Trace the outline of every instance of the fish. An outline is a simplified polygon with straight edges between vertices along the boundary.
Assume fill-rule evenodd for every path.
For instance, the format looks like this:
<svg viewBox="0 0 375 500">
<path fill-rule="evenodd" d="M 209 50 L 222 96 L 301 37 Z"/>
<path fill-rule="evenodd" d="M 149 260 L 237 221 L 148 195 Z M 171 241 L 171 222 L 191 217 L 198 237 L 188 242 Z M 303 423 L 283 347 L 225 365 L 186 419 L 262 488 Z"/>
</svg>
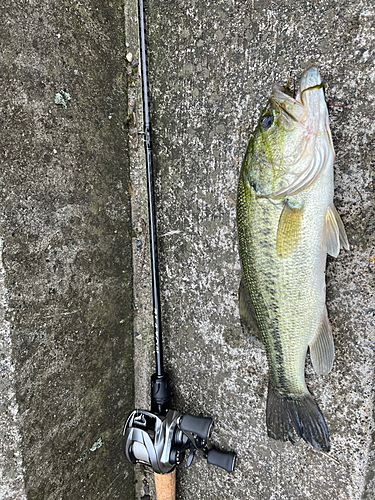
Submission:
<svg viewBox="0 0 375 500">
<path fill-rule="evenodd" d="M 236 208 L 239 250 L 242 267 L 242 277 L 239 290 L 239 310 L 242 325 L 264 344 L 269 368 L 266 420 L 268 436 L 275 439 L 296 443 L 296 434 L 318 450 L 326 452 L 330 450 L 329 432 L 323 414 L 305 383 L 305 361 L 308 349 L 314 370 L 319 375 L 328 374 L 332 369 L 335 353 L 331 326 L 327 315 L 325 273 L 327 254 L 337 258 L 341 248 L 349 249 L 349 242 L 341 219 L 333 203 L 334 188 L 333 167 L 335 156 L 322 80 L 316 66 L 303 71 L 295 97 L 287 87 L 274 83 L 267 103 L 250 138 L 239 177 Z"/>
</svg>

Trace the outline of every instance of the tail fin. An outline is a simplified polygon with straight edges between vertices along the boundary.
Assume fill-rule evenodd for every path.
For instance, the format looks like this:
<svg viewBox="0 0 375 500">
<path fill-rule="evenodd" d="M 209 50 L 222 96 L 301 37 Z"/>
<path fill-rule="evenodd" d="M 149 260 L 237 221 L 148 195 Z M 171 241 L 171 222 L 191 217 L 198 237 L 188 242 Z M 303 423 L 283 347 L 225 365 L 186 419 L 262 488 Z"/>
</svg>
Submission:
<svg viewBox="0 0 375 500">
<path fill-rule="evenodd" d="M 317 449 L 327 452 L 330 450 L 330 441 L 327 426 L 323 416 L 317 404 L 310 394 L 308 393 L 296 398 L 282 394 L 270 384 L 268 389 L 267 412 L 267 428 L 269 437 L 280 440 L 289 440 L 294 444 L 294 431 L 307 442 Z"/>
</svg>

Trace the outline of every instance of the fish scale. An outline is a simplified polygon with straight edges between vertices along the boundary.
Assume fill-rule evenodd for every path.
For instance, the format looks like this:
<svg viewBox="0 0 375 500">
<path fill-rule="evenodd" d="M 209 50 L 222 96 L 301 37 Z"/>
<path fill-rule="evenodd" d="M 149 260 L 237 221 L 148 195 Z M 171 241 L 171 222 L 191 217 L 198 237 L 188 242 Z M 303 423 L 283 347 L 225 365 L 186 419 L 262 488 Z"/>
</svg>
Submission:
<svg viewBox="0 0 375 500">
<path fill-rule="evenodd" d="M 252 329 L 265 346 L 269 367 L 269 385 L 267 405 L 267 430 L 271 437 L 294 442 L 296 433 L 319 450 L 329 451 L 330 446 L 329 434 L 323 415 L 308 390 L 304 376 L 305 357 L 309 347 L 315 371 L 319 374 L 329 372 L 333 364 L 334 352 L 333 341 L 325 304 L 325 269 L 327 252 L 336 257 L 341 247 L 349 248 L 344 228 L 333 204 L 333 171 L 334 151 L 328 123 L 328 115 L 319 73 L 316 68 L 310 68 L 302 76 L 296 99 L 275 84 L 268 104 L 262 112 L 258 125 L 249 142 L 239 179 L 237 205 L 237 225 L 244 284 L 240 286 L 240 312 L 242 324 Z"/>
</svg>

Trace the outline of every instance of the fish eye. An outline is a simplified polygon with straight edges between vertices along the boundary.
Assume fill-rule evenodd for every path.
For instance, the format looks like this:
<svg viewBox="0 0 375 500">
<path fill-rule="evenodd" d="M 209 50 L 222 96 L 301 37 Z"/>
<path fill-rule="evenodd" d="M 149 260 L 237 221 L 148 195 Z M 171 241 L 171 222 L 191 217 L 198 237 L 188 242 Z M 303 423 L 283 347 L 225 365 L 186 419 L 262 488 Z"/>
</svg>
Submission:
<svg viewBox="0 0 375 500">
<path fill-rule="evenodd" d="M 267 114 L 263 116 L 260 123 L 263 130 L 267 130 L 268 129 L 272 126 L 274 119 L 274 118 L 273 114 L 267 113 Z"/>
</svg>

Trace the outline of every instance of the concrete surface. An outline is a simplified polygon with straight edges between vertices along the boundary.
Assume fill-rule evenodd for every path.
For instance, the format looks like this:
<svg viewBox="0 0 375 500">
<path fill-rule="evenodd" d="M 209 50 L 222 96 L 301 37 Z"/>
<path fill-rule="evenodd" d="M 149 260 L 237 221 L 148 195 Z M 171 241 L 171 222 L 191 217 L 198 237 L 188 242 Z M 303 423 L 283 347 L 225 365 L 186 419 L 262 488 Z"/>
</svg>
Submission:
<svg viewBox="0 0 375 500">
<path fill-rule="evenodd" d="M 154 0 L 147 3 L 148 45 L 154 145 L 166 363 L 174 384 L 174 407 L 180 410 L 212 416 L 216 424 L 213 436 L 213 444 L 238 452 L 238 467 L 232 475 L 208 465 L 200 458 L 188 469 L 185 464 L 178 469 L 178 499 L 226 500 L 235 499 L 355 499 L 375 497 L 373 427 L 374 312 L 373 274 L 375 263 L 374 221 L 374 138 L 373 109 L 375 88 L 374 49 L 375 29 L 373 4 L 359 0 L 236 1 L 232 0 L 167 2 Z M 237 307 L 237 293 L 240 274 L 234 204 L 238 174 L 250 134 L 267 99 L 273 82 L 285 83 L 311 64 L 318 65 L 326 85 L 326 96 L 330 104 L 331 129 L 337 154 L 335 204 L 344 222 L 351 245 L 350 251 L 341 253 L 338 259 L 329 259 L 327 271 L 327 303 L 336 346 L 336 358 L 332 374 L 317 378 L 307 362 L 307 382 L 325 416 L 331 436 L 332 448 L 329 456 L 318 452 L 299 440 L 296 445 L 268 440 L 265 423 L 267 366 L 264 349 L 241 331 Z M 146 352 L 149 338 L 146 334 L 138 341 Z M 146 495 L 147 477 L 137 496 Z"/>
<path fill-rule="evenodd" d="M 373 107 L 375 92 L 374 43 L 374 7 L 366 1 L 237 1 L 233 0 L 161 2 L 147 2 L 148 46 L 156 175 L 166 366 L 173 379 L 174 408 L 215 418 L 212 444 L 238 452 L 237 468 L 232 476 L 197 457 L 190 468 L 178 467 L 178 500 L 278 499 L 370 499 L 375 497 L 375 446 L 373 442 L 374 270 L 375 266 L 374 215 L 374 142 Z M 135 495 L 133 470 L 123 457 L 120 440 L 125 415 L 135 406 L 149 408 L 149 376 L 154 367 L 143 144 L 138 134 L 142 127 L 136 0 L 116 3 L 77 0 L 16 3 L 4 0 L 0 8 L 0 92 L 1 100 L 0 325 L 0 499 L 14 500 L 120 498 L 150 500 L 154 495 L 152 475 L 137 470 Z M 352 249 L 327 263 L 327 302 L 337 350 L 333 373 L 317 378 L 307 362 L 307 381 L 326 418 L 333 444 L 329 456 L 319 453 L 299 440 L 296 446 L 267 439 L 265 424 L 267 366 L 264 349 L 240 329 L 236 298 L 240 274 L 234 206 L 238 173 L 249 137 L 274 81 L 284 82 L 312 64 L 318 65 L 325 81 L 335 148 L 336 205 L 347 229 Z"/>
<path fill-rule="evenodd" d="M 2 254 L 0 270 L 0 348 L 1 358 L 0 435 L 0 498 L 10 500 L 95 499 L 133 498 L 133 469 L 125 460 L 121 446 L 121 435 L 125 417 L 134 406 L 132 345 L 132 282 L 127 109 L 127 81 L 124 30 L 124 6 L 122 2 L 76 1 L 15 2 L 4 0 L 0 5 L 1 185 L 0 233 Z"/>
</svg>

